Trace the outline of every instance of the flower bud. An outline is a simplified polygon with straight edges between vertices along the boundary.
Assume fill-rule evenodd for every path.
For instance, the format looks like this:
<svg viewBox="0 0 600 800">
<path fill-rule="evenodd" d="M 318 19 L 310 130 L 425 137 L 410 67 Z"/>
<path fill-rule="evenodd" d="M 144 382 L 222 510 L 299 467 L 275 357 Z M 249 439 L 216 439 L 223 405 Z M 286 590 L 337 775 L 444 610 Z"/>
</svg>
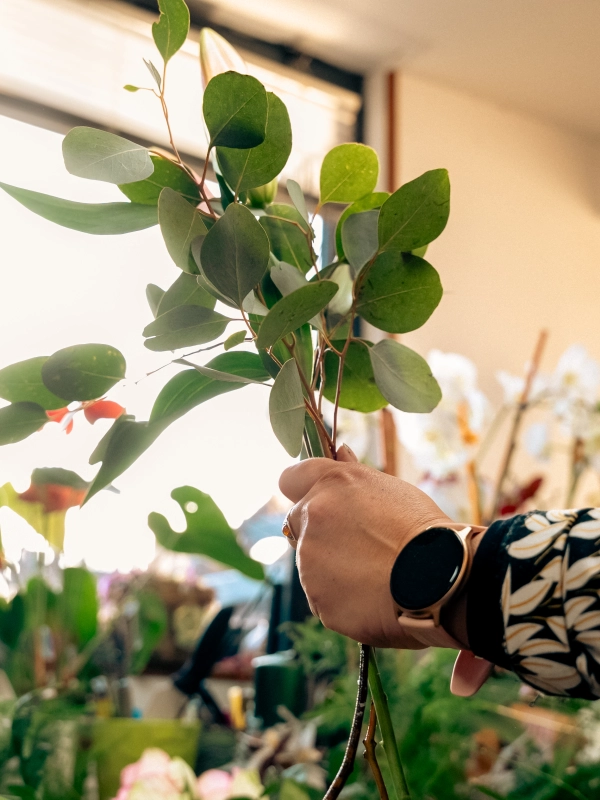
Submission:
<svg viewBox="0 0 600 800">
<path fill-rule="evenodd" d="M 274 202 L 277 193 L 278 183 L 278 178 L 275 178 L 266 185 L 247 190 L 247 203 L 253 208 L 264 208 Z"/>
<path fill-rule="evenodd" d="M 200 66 L 203 91 L 211 79 L 221 73 L 231 70 L 243 74 L 247 74 L 247 69 L 244 61 L 232 45 L 223 37 L 211 28 L 203 28 L 200 33 L 199 43 L 200 47 Z"/>
</svg>

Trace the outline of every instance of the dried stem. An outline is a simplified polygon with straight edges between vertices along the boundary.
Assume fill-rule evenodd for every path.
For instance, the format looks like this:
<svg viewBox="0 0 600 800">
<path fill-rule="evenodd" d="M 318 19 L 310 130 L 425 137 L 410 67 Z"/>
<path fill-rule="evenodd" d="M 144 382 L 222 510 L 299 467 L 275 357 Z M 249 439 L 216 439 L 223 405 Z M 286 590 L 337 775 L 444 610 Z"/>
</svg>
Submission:
<svg viewBox="0 0 600 800">
<path fill-rule="evenodd" d="M 381 436 L 384 459 L 383 472 L 398 478 L 398 439 L 395 422 L 392 412 L 387 407 L 380 410 Z"/>
<path fill-rule="evenodd" d="M 352 339 L 353 315 L 350 321 L 349 330 L 344 347 L 340 355 L 337 380 L 334 406 L 333 425 L 332 437 L 334 448 L 337 444 L 337 421 L 341 391 L 343 374 L 346 356 Z"/>
<path fill-rule="evenodd" d="M 527 410 L 534 379 L 538 371 L 548 334 L 546 330 L 542 330 L 539 335 L 535 350 L 526 377 L 523 390 L 514 418 L 507 447 L 496 487 L 490 518 L 492 522 L 497 516 L 502 498 L 502 492 L 506 478 L 509 473 L 510 467 L 515 450 L 518 435 L 524 412 Z"/>
<path fill-rule="evenodd" d="M 377 743 L 375 739 L 377 722 L 377 717 L 374 703 L 371 701 L 369 720 L 367 731 L 363 743 L 365 748 L 364 757 L 368 763 L 374 778 L 381 800 L 388 800 L 388 794 L 380 767 L 377 760 L 376 751 Z"/>
<path fill-rule="evenodd" d="M 342 763 L 335 778 L 324 796 L 323 800 L 335 800 L 339 795 L 352 772 L 359 744 L 367 698 L 370 648 L 366 645 L 360 645 L 360 654 L 358 688 L 358 692 L 350 734 Z"/>
</svg>

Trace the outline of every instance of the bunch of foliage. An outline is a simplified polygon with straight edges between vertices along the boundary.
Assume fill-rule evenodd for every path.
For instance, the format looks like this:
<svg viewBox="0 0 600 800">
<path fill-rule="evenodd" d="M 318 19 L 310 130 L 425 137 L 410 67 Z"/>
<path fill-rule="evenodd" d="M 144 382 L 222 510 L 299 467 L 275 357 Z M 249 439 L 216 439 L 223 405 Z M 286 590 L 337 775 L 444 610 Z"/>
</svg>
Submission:
<svg viewBox="0 0 600 800">
<path fill-rule="evenodd" d="M 286 105 L 252 76 L 231 70 L 210 76 L 204 67 L 203 116 L 209 138 L 203 173 L 198 176 L 179 154 L 169 122 L 165 94 L 167 64 L 188 37 L 189 13 L 184 0 L 160 0 L 161 15 L 151 31 L 163 62 L 162 71 L 147 61 L 164 114 L 173 155 L 144 147 L 107 131 L 78 126 L 64 137 L 63 152 L 66 169 L 75 176 L 117 184 L 127 199 L 126 203 L 82 204 L 4 184 L 0 187 L 28 209 L 58 224 L 92 234 L 124 234 L 158 224 L 177 275 L 168 290 L 151 284 L 145 289 L 153 318 L 142 332 L 146 348 L 160 352 L 181 351 L 173 361 L 183 367 L 159 392 L 147 422 L 121 413 L 91 455 L 89 463 L 101 465 L 85 496 L 85 503 L 129 468 L 173 422 L 210 398 L 255 383 L 270 390 L 269 409 L 273 432 L 290 455 L 335 457 L 339 407 L 369 413 L 390 404 L 406 412 L 429 413 L 440 401 L 441 391 L 424 358 L 386 334 L 402 334 L 423 326 L 440 301 L 443 291 L 438 273 L 424 257 L 426 246 L 444 231 L 449 212 L 449 179 L 445 169 L 433 169 L 390 194 L 376 191 L 379 168 L 376 152 L 361 143 L 340 144 L 325 155 L 320 172 L 320 195 L 311 215 L 301 187 L 293 180 L 287 180 L 288 202 L 278 202 L 275 181 L 285 166 L 292 148 L 292 131 Z M 77 410 L 101 398 L 126 375 L 126 358 L 117 348 L 105 343 L 75 343 L 52 354 L 38 355 L 0 370 L 0 397 L 10 402 L 0 410 L 0 444 L 12 444 L 36 433 L 48 420 L 48 413 L 67 407 Z M 326 203 L 340 209 L 334 262 L 320 268 L 315 251 L 314 217 Z M 216 166 L 220 197 L 211 197 L 205 180 L 211 158 Z M 189 360 L 195 353 L 222 345 L 224 351 L 203 366 Z M 360 335 L 362 320 L 381 332 L 375 344 Z M 322 420 L 323 397 L 334 404 L 332 430 Z"/>
</svg>

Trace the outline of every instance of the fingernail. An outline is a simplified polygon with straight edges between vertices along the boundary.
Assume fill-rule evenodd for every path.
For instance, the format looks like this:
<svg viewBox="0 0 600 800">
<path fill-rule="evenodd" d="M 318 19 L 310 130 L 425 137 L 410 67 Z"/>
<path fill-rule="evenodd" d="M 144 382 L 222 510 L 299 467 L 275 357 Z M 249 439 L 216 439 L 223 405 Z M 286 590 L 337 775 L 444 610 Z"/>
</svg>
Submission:
<svg viewBox="0 0 600 800">
<path fill-rule="evenodd" d="M 356 459 L 358 460 L 354 452 L 348 445 L 344 443 L 343 446 L 348 453 Z"/>
</svg>

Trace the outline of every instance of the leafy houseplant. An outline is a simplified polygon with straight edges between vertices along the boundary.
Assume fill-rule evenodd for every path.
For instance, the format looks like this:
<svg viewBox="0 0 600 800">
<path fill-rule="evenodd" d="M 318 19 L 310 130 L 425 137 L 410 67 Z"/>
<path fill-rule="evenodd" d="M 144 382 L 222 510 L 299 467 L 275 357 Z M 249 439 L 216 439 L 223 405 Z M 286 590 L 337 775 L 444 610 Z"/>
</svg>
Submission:
<svg viewBox="0 0 600 800">
<path fill-rule="evenodd" d="M 122 474 L 174 421 L 208 399 L 254 382 L 270 387 L 269 413 L 275 434 L 290 455 L 335 457 L 339 407 L 369 413 L 390 404 L 405 411 L 429 413 L 441 399 L 440 389 L 423 357 L 388 336 L 374 344 L 357 334 L 362 319 L 386 334 L 406 333 L 423 325 L 442 299 L 439 274 L 423 257 L 426 246 L 444 230 L 449 214 L 449 181 L 445 169 L 432 170 L 390 194 L 376 191 L 379 161 L 373 149 L 358 143 L 339 144 L 324 157 L 320 175 L 320 196 L 311 218 L 301 187 L 291 179 L 286 184 L 291 203 L 274 202 L 276 182 L 292 150 L 292 129 L 285 105 L 255 78 L 234 70 L 211 75 L 211 47 L 227 48 L 212 32 L 203 32 L 203 114 L 209 141 L 203 173 L 199 176 L 180 158 L 169 123 L 164 89 L 168 63 L 187 38 L 190 16 L 184 0 L 160 0 L 161 15 L 151 31 L 163 61 L 162 71 L 146 62 L 157 88 L 151 90 L 161 103 L 173 151 L 170 157 L 106 131 L 76 127 L 63 140 L 65 167 L 74 176 L 118 184 L 127 202 L 85 205 L 0 183 L 1 188 L 33 212 L 66 227 L 94 234 L 122 234 L 159 224 L 168 251 L 179 273 L 167 291 L 149 284 L 146 295 L 154 317 L 143 331 L 145 347 L 162 353 L 196 347 L 173 360 L 184 368 L 161 388 L 147 422 L 122 413 L 92 453 L 90 464 L 101 464 L 84 503 Z M 0 444 L 15 443 L 33 434 L 48 421 L 48 413 L 67 406 L 74 412 L 99 399 L 125 376 L 126 360 L 115 347 L 97 343 L 72 345 L 49 356 L 38 356 L 0 369 L 0 396 L 11 403 L 0 409 Z M 319 269 L 315 252 L 312 219 L 326 203 L 344 206 L 336 228 L 336 261 Z M 408 796 L 375 663 L 371 656 L 370 681 L 398 798 Z M 367 651 L 364 647 L 360 704 L 349 758 L 355 753 L 366 693 Z M 221 197 L 211 197 L 206 184 L 207 167 L 214 158 Z M 194 354 L 221 345 L 224 351 L 203 366 L 189 360 Z M 333 403 L 333 426 L 328 429 L 322 414 L 323 397 Z M 332 787 L 330 796 L 340 791 L 343 781 Z M 214 310 L 218 299 L 226 313 Z"/>
</svg>

